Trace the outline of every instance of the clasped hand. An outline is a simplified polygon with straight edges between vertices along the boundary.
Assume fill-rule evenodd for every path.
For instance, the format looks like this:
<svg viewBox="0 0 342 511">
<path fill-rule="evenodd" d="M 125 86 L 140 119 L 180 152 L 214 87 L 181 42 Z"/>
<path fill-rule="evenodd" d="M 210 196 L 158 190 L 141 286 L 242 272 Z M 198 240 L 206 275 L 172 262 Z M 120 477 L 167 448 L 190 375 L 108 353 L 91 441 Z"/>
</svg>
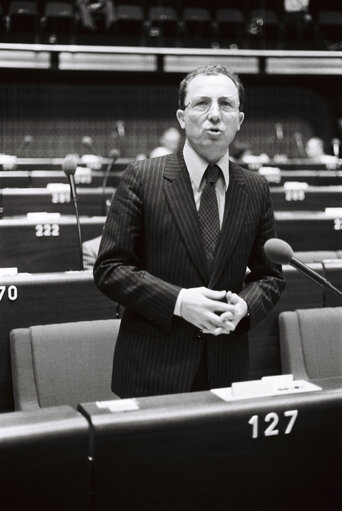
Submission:
<svg viewBox="0 0 342 511">
<path fill-rule="evenodd" d="M 183 289 L 181 309 L 181 316 L 187 321 L 191 323 L 205 333 L 215 335 L 228 334 L 235 329 L 239 322 L 248 313 L 248 307 L 246 302 L 238 295 L 229 291 L 217 291 L 209 289 L 205 287 L 200 287 L 196 288 Z"/>
</svg>

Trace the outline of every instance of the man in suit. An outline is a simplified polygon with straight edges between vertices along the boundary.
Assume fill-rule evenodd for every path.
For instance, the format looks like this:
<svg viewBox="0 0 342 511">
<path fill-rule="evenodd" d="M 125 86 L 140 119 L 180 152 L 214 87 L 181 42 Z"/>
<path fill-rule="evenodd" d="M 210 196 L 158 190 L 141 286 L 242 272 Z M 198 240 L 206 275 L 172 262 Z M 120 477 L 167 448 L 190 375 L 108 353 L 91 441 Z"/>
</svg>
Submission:
<svg viewBox="0 0 342 511">
<path fill-rule="evenodd" d="M 109 211 L 94 271 L 95 282 L 101 291 L 125 307 L 114 356 L 112 390 L 121 397 L 130 397 L 193 391 L 229 386 L 235 381 L 248 379 L 248 329 L 264 318 L 278 300 L 284 285 L 281 268 L 268 260 L 262 248 L 266 240 L 275 236 L 274 220 L 268 184 L 264 178 L 229 161 L 229 147 L 244 119 L 243 107 L 244 91 L 238 76 L 225 66 L 211 65 L 195 69 L 180 83 L 177 119 L 186 136 L 185 146 L 177 153 L 130 164 L 121 179 Z"/>
</svg>

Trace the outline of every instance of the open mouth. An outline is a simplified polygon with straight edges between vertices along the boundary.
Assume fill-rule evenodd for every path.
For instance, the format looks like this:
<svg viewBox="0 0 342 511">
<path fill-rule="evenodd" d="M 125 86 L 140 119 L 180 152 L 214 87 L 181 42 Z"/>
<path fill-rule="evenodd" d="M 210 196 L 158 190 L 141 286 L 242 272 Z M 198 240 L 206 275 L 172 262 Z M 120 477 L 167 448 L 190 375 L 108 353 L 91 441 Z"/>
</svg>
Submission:
<svg viewBox="0 0 342 511">
<path fill-rule="evenodd" d="M 218 135 L 221 133 L 221 132 L 222 131 L 217 128 L 208 128 L 207 131 L 209 134 Z"/>
</svg>

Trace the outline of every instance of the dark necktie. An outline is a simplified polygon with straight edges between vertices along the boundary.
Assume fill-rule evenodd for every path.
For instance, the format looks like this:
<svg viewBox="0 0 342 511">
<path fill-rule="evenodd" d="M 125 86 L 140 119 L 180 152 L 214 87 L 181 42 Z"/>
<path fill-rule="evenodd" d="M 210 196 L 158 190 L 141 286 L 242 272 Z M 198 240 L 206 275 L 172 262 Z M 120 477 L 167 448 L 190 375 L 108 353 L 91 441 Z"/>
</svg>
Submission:
<svg viewBox="0 0 342 511">
<path fill-rule="evenodd" d="M 215 256 L 215 252 L 220 232 L 220 227 L 218 206 L 215 187 L 215 184 L 221 172 L 220 168 L 216 165 L 209 165 L 206 170 L 204 176 L 206 179 L 206 183 L 203 189 L 201 197 L 199 210 L 198 212 L 204 247 L 207 258 L 209 272 Z"/>
</svg>

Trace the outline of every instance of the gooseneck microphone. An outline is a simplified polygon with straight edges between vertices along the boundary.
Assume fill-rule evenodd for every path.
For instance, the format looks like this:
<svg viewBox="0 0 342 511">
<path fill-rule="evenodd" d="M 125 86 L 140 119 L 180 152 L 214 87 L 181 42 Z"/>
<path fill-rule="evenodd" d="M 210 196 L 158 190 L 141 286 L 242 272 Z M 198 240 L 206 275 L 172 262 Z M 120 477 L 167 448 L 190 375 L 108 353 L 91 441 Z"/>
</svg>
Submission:
<svg viewBox="0 0 342 511">
<path fill-rule="evenodd" d="M 286 242 L 277 238 L 273 238 L 266 241 L 264 245 L 266 255 L 274 262 L 281 265 L 288 264 L 294 267 L 316 283 L 325 288 L 329 289 L 339 296 L 342 296 L 342 292 L 336 288 L 326 279 L 296 258 L 290 245 Z"/>
<path fill-rule="evenodd" d="M 77 226 L 78 234 L 79 251 L 80 261 L 80 269 L 84 271 L 83 259 L 82 246 L 81 229 L 79 217 L 78 206 L 78 201 L 76 189 L 74 176 L 77 168 L 77 160 L 71 156 L 67 156 L 64 160 L 62 165 L 63 173 L 67 176 L 74 205 Z"/>
<path fill-rule="evenodd" d="M 296 145 L 298 152 L 298 156 L 301 158 L 306 158 L 306 153 L 303 141 L 303 137 L 301 133 L 302 132 L 295 132 L 294 135 Z"/>
<path fill-rule="evenodd" d="M 339 139 L 337 138 L 333 138 L 331 141 L 332 146 L 333 150 L 333 154 L 338 160 L 339 156 L 340 150 L 340 145 L 341 143 Z"/>
<path fill-rule="evenodd" d="M 111 171 L 120 155 L 120 152 L 116 149 L 112 149 L 109 153 L 108 157 L 109 155 L 110 160 L 104 173 L 102 184 L 103 207 L 103 212 L 105 217 L 107 213 L 106 198 L 105 193 L 106 195 L 106 190 L 107 184 Z"/>
<path fill-rule="evenodd" d="M 110 160 L 108 164 L 103 177 L 102 185 L 103 193 L 105 188 L 106 188 L 110 173 L 115 163 L 119 157 L 120 156 L 120 152 L 116 149 L 112 149 L 109 153 L 108 157 L 109 155 Z"/>
</svg>

